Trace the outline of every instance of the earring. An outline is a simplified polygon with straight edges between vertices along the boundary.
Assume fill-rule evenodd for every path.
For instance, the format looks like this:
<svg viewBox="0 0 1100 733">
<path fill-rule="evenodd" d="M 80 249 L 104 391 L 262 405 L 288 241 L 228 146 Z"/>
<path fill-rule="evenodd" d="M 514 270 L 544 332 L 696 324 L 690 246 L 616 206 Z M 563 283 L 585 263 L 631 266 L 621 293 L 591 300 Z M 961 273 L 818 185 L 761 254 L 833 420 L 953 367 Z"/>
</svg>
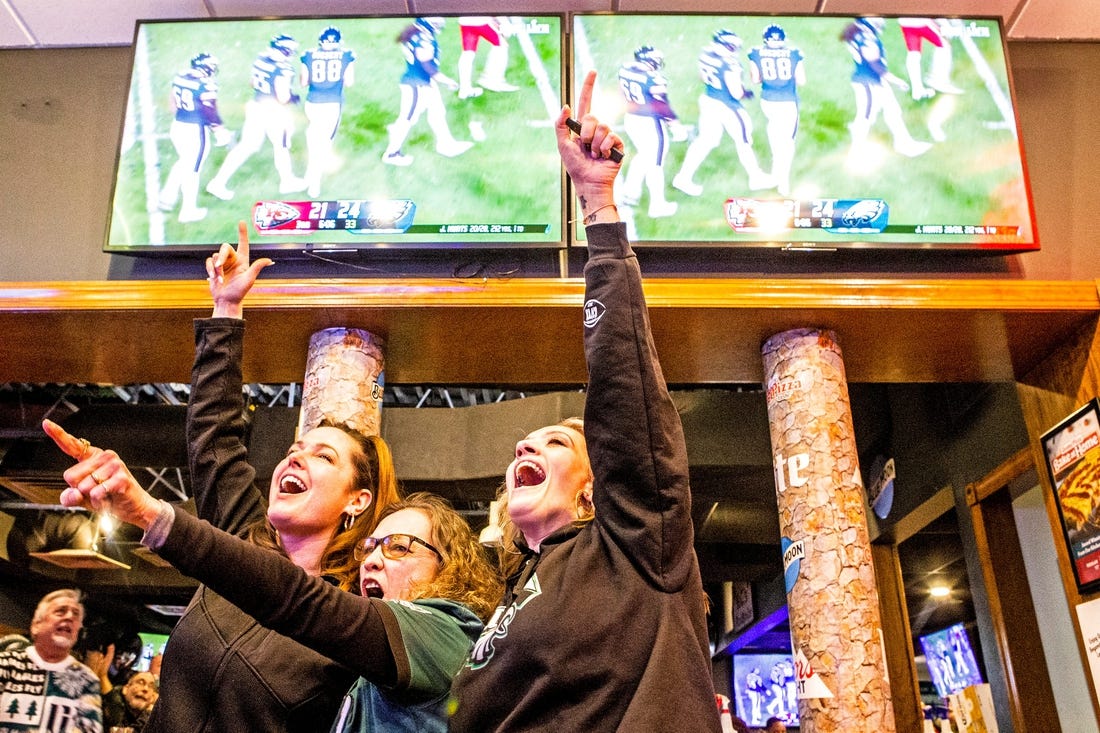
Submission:
<svg viewBox="0 0 1100 733">
<path fill-rule="evenodd" d="M 346 532 L 351 529 L 356 519 L 356 515 L 348 514 L 344 516 L 343 524 L 343 528 Z"/>
</svg>

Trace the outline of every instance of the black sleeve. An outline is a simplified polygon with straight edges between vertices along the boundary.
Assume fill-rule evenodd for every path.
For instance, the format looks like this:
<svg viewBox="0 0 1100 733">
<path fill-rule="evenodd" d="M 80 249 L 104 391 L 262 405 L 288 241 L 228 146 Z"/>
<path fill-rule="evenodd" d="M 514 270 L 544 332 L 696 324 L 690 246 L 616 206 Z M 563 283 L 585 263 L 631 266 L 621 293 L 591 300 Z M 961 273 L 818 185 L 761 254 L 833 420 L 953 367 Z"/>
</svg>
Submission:
<svg viewBox="0 0 1100 733">
<path fill-rule="evenodd" d="M 236 534 L 266 514 L 266 496 L 254 483 L 255 471 L 247 460 L 242 372 L 244 320 L 229 318 L 211 318 L 195 320 L 195 358 L 192 370 L 190 397 L 187 410 L 186 433 L 192 490 L 199 516 L 220 528 Z"/>
<path fill-rule="evenodd" d="M 281 555 L 224 532 L 174 506 L 175 515 L 171 531 L 157 553 L 184 573 L 200 581 L 264 625 L 343 665 L 376 684 L 386 687 L 393 686 L 398 678 L 388 635 L 399 627 L 385 603 L 346 592 L 319 577 L 310 575 Z"/>
<path fill-rule="evenodd" d="M 653 585 L 671 593 L 681 589 L 691 575 L 694 559 L 687 455 L 680 418 L 665 384 L 652 337 L 639 266 L 627 240 L 622 223 L 588 226 L 589 259 L 585 267 L 586 299 L 584 312 L 585 350 L 589 379 L 585 413 L 585 435 L 594 474 L 594 499 L 597 525 L 617 543 Z"/>
</svg>

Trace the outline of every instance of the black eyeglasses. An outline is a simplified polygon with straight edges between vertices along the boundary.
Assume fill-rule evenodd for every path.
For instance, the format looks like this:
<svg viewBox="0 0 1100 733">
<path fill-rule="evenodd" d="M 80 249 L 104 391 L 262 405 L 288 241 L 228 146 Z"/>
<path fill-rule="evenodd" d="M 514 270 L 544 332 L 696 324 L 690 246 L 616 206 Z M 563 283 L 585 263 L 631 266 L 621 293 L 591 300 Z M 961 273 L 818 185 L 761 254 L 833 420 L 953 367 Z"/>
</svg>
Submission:
<svg viewBox="0 0 1100 733">
<path fill-rule="evenodd" d="M 429 543 L 413 535 L 394 533 L 381 538 L 367 537 L 354 547 L 354 557 L 357 562 L 362 562 L 381 544 L 383 557 L 390 559 L 399 559 L 409 554 L 412 550 L 414 544 L 419 544 L 434 552 L 442 563 L 443 557 L 440 551 Z"/>
</svg>

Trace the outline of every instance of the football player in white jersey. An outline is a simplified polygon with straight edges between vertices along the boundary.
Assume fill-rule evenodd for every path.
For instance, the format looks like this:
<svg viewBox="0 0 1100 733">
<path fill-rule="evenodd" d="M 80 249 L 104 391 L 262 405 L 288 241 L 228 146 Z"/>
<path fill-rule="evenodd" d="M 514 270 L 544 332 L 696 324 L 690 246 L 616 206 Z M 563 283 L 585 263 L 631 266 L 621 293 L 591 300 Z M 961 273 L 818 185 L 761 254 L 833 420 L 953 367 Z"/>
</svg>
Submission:
<svg viewBox="0 0 1100 733">
<path fill-rule="evenodd" d="M 463 99 L 480 96 L 485 89 L 496 92 L 516 92 L 518 87 L 507 82 L 505 78 L 508 63 L 509 47 L 507 37 L 507 20 L 491 16 L 464 16 L 458 18 L 458 24 L 461 34 L 462 51 L 458 60 L 459 97 Z M 476 52 L 481 40 L 485 40 L 490 46 L 485 61 L 484 68 L 476 86 L 472 83 Z"/>
<path fill-rule="evenodd" d="M 197 205 L 200 172 L 212 145 L 225 146 L 232 140 L 232 134 L 223 124 L 217 108 L 218 88 L 214 78 L 218 70 L 218 60 L 209 53 L 199 53 L 191 59 L 189 68 L 176 75 L 172 83 L 172 103 L 175 113 L 169 134 L 177 157 L 159 194 L 159 209 L 170 212 L 183 193 L 178 218 L 182 224 L 204 219 L 208 210 Z"/>
<path fill-rule="evenodd" d="M 876 17 L 858 18 L 846 27 L 841 36 L 854 61 L 851 83 L 855 96 L 855 116 L 849 127 L 852 139 L 849 160 L 850 164 L 857 167 L 863 165 L 870 128 L 881 114 L 892 136 L 895 151 L 907 157 L 916 157 L 928 151 L 932 143 L 915 140 L 908 131 L 899 105 L 891 87 L 908 90 L 906 82 L 889 71 L 881 36 L 885 23 L 884 19 Z"/>
<path fill-rule="evenodd" d="M 229 179 L 252 155 L 260 150 L 265 138 L 271 142 L 274 153 L 274 165 L 279 177 L 279 193 L 292 193 L 306 189 L 306 181 L 293 173 L 290 152 L 291 140 L 294 130 L 293 106 L 300 99 L 293 91 L 295 72 L 290 60 L 297 50 L 299 44 L 289 35 L 279 34 L 272 38 L 268 47 L 258 55 L 251 67 L 251 82 L 254 93 L 253 98 L 246 103 L 244 120 L 239 143 L 230 150 L 214 178 L 208 183 L 206 190 L 217 198 L 228 201 L 233 198 L 234 192 L 228 188 Z"/>
<path fill-rule="evenodd" d="M 634 51 L 634 60 L 621 66 L 618 75 L 619 87 L 625 101 L 624 129 L 636 150 L 627 168 L 619 194 L 619 206 L 626 208 L 621 213 L 629 228 L 633 219 L 633 209 L 639 205 L 644 185 L 649 195 L 648 215 L 652 218 L 673 216 L 677 209 L 677 203 L 668 201 L 665 195 L 665 164 L 671 141 L 684 141 L 688 133 L 669 104 L 667 81 L 661 70 L 665 64 L 663 54 L 652 46 L 644 45 Z"/>
<path fill-rule="evenodd" d="M 458 90 L 458 83 L 440 71 L 440 51 L 437 35 L 446 22 L 442 17 L 421 17 L 402 31 L 398 38 L 406 63 L 406 69 L 400 80 L 400 109 L 397 119 L 388 126 L 389 143 L 382 157 L 384 163 L 397 166 L 410 166 L 414 158 L 401 150 L 414 124 L 426 113 L 428 124 L 435 136 L 437 153 L 447 157 L 454 157 L 466 152 L 473 146 L 473 142 L 456 140 L 450 130 L 446 117 L 446 111 L 439 88 L 440 83 L 453 90 Z"/>
<path fill-rule="evenodd" d="M 755 47 L 747 54 L 751 64 L 750 71 L 753 83 L 761 86 L 761 109 L 767 120 L 767 135 L 772 155 L 771 179 L 782 196 L 790 195 L 791 179 L 799 117 L 798 87 L 805 84 L 806 79 L 802 53 L 799 49 L 788 45 L 785 29 L 776 24 L 770 24 L 763 32 L 763 45 Z"/>
<path fill-rule="evenodd" d="M 743 67 L 737 54 L 743 45 L 740 37 L 731 31 L 722 29 L 715 32 L 711 43 L 703 48 L 698 59 L 699 70 L 703 83 L 703 91 L 699 98 L 698 134 L 689 146 L 679 172 L 673 179 L 672 186 L 691 196 L 700 196 L 704 187 L 693 180 L 695 174 L 710 153 L 720 144 L 724 131 L 733 139 L 738 157 L 748 176 L 748 187 L 754 190 L 768 188 L 772 185 L 769 177 L 760 168 L 752 146 L 753 124 L 742 102 L 753 98 L 753 92 L 744 86 Z"/>
<path fill-rule="evenodd" d="M 333 143 L 341 119 L 345 89 L 353 84 L 356 54 L 342 45 L 342 33 L 336 26 L 328 26 L 320 33 L 317 47 L 306 51 L 301 55 L 300 85 L 306 89 L 304 109 L 308 123 L 305 134 L 308 156 L 306 175 L 308 196 L 315 199 L 320 197 L 322 175 L 331 162 Z"/>
</svg>

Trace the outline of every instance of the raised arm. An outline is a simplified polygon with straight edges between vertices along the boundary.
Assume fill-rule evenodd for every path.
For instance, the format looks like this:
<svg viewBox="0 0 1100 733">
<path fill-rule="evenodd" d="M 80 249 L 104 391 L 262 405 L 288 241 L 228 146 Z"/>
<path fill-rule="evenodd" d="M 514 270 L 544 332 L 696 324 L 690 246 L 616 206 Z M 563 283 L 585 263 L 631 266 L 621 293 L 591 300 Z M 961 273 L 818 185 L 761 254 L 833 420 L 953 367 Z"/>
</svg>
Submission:
<svg viewBox="0 0 1100 733">
<path fill-rule="evenodd" d="M 242 364 L 244 326 L 243 301 L 261 271 L 273 262 L 265 257 L 250 264 L 247 225 L 242 221 L 238 226 L 238 243 L 236 249 L 227 243 L 206 260 L 206 270 L 214 305 L 212 318 L 195 321 L 195 352 L 187 414 L 186 433 L 192 489 L 199 516 L 235 534 L 265 514 L 266 496 L 254 485 L 255 471 L 248 462 L 244 439 L 245 431 Z"/>
<path fill-rule="evenodd" d="M 655 586 L 674 592 L 688 580 L 693 567 L 693 537 L 686 451 L 680 419 L 666 387 L 653 342 L 639 267 L 622 225 L 606 224 L 617 220 L 611 194 L 619 165 L 607 158 L 611 148 L 621 146 L 621 141 L 588 113 L 595 74 L 588 75 L 577 104 L 583 130 L 577 139 L 563 136 L 561 118 L 558 123 L 559 150 L 586 215 L 589 258 L 585 267 L 586 293 L 584 316 L 588 385 L 585 414 L 585 432 L 593 473 L 597 525 L 627 552 Z"/>
<path fill-rule="evenodd" d="M 68 487 L 61 495 L 61 504 L 110 511 L 118 520 L 133 524 L 147 533 L 143 540 L 185 574 L 197 579 L 267 626 L 340 663 L 375 684 L 413 698 L 432 699 L 446 692 L 470 645 L 469 630 L 445 613 L 424 610 L 399 625 L 387 602 L 354 595 L 302 570 L 283 556 L 238 538 L 149 495 L 138 483 L 115 452 L 89 446 L 47 419 L 42 428 L 63 451 L 78 461 L 63 474 Z M 405 648 L 414 641 L 402 638 L 403 628 L 413 628 L 426 647 L 418 657 L 418 677 L 411 679 Z M 471 612 L 468 623 L 481 628 Z"/>
</svg>

